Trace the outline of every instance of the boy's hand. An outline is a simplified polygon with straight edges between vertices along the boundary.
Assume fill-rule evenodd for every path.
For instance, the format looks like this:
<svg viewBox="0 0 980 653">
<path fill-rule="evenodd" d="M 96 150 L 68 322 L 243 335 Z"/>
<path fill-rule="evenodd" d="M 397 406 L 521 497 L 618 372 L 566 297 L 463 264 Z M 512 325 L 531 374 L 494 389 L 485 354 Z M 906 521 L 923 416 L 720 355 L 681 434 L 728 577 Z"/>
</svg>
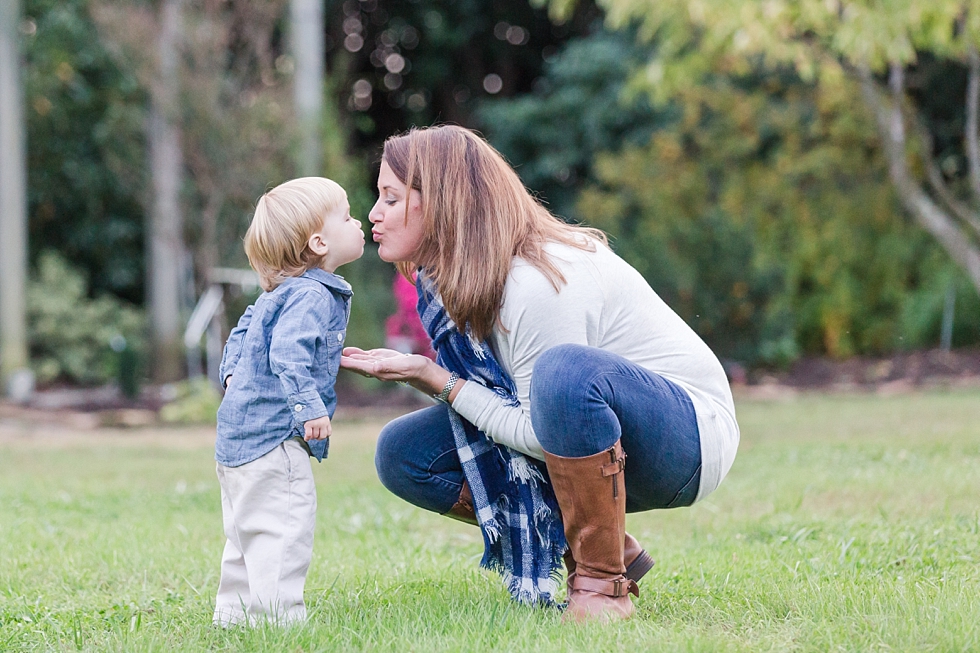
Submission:
<svg viewBox="0 0 980 653">
<path fill-rule="evenodd" d="M 304 424 L 305 433 L 304 438 L 305 441 L 325 439 L 331 436 L 332 430 L 331 423 L 328 415 L 319 418 L 307 421 Z"/>
</svg>

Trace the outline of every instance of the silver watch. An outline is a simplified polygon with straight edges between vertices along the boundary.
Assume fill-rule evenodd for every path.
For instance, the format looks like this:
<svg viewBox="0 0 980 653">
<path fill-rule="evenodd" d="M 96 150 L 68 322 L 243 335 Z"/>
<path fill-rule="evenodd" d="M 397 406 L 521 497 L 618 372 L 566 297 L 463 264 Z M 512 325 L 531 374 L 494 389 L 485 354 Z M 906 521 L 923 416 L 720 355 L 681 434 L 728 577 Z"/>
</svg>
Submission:
<svg viewBox="0 0 980 653">
<path fill-rule="evenodd" d="M 449 396 L 460 378 L 456 372 L 451 372 L 450 377 L 440 393 L 431 396 L 442 403 L 448 403 Z"/>
</svg>

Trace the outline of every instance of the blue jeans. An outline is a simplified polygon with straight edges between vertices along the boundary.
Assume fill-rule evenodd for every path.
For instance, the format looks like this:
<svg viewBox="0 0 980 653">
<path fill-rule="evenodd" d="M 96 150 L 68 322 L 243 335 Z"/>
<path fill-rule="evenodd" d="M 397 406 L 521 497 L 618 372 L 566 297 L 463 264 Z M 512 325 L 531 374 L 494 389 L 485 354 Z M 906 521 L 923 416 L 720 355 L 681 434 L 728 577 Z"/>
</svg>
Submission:
<svg viewBox="0 0 980 653">
<path fill-rule="evenodd" d="M 580 345 L 558 345 L 540 356 L 533 369 L 530 401 L 532 426 L 545 452 L 567 457 L 584 457 L 607 450 L 619 439 L 627 456 L 625 474 L 627 512 L 687 506 L 694 502 L 699 487 L 701 470 L 700 440 L 694 408 L 687 393 L 671 382 L 615 354 Z M 402 416 L 386 425 L 379 436 L 375 461 L 380 480 L 390 491 L 418 507 L 445 514 L 457 502 L 464 477 L 455 447 L 446 405 L 438 405 Z"/>
</svg>

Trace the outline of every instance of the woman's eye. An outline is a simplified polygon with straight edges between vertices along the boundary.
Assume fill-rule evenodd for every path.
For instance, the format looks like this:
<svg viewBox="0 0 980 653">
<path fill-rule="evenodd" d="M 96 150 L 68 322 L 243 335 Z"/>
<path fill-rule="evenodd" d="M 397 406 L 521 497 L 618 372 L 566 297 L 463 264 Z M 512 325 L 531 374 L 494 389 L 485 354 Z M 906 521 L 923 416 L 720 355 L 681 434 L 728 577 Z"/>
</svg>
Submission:
<svg viewBox="0 0 980 653">
<path fill-rule="evenodd" d="M 397 200 L 391 199 L 386 199 L 385 202 L 386 205 L 392 206 L 396 204 L 397 202 Z"/>
</svg>

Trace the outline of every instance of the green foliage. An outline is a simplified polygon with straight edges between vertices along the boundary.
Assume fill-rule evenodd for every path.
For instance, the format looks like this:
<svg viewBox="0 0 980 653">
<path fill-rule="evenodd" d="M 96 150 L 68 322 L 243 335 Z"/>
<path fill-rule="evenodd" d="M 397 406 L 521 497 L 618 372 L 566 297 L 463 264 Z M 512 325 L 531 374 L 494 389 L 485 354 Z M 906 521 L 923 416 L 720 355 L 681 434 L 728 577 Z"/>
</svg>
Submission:
<svg viewBox="0 0 980 653">
<path fill-rule="evenodd" d="M 649 61 L 643 80 L 663 100 L 680 90 L 718 72 L 744 74 L 760 63 L 768 68 L 791 67 L 804 79 L 813 80 L 824 67 L 837 67 L 841 61 L 850 66 L 865 65 L 880 71 L 890 62 L 914 63 L 921 52 L 928 51 L 945 58 L 964 57 L 970 47 L 980 42 L 980 14 L 974 4 L 955 0 L 891 0 L 845 3 L 823 0 L 808 0 L 759 2 L 755 0 L 599 0 L 613 26 L 623 26 L 639 21 L 646 36 L 658 35 L 662 56 Z"/>
<path fill-rule="evenodd" d="M 221 395 L 212 382 L 204 376 L 171 385 L 174 393 L 173 399 L 163 406 L 158 414 L 162 422 L 172 424 L 215 424 L 217 411 L 221 401 Z"/>
<path fill-rule="evenodd" d="M 854 109 L 854 88 L 837 82 L 807 84 L 787 74 L 735 79 L 719 78 L 685 90 L 676 102 L 684 108 L 682 119 L 657 134 L 648 146 L 598 158 L 596 169 L 600 182 L 582 194 L 580 212 L 616 237 L 616 247 L 721 354 L 750 362 L 786 363 L 802 352 L 845 357 L 856 354 L 879 354 L 899 348 L 936 345 L 924 338 L 928 332 L 905 321 L 911 296 L 920 288 L 936 289 L 935 274 L 948 279 L 953 265 L 935 266 L 936 245 L 903 218 L 888 181 L 886 165 L 875 146 L 869 119 Z M 927 321 L 939 318 L 933 306 Z"/>
<path fill-rule="evenodd" d="M 592 164 L 596 154 L 647 143 L 654 130 L 669 119 L 670 111 L 654 112 L 645 96 L 624 98 L 624 90 L 629 76 L 648 55 L 649 47 L 637 46 L 633 32 L 601 30 L 594 35 L 569 41 L 545 67 L 545 73 L 536 83 L 533 93 L 497 100 L 486 100 L 480 105 L 479 118 L 487 127 L 487 135 L 497 149 L 518 168 L 522 179 L 546 204 L 553 213 L 578 220 L 589 218 L 576 214 L 575 199 L 584 181 L 592 179 Z"/>
<path fill-rule="evenodd" d="M 941 339 L 942 318 L 948 293 L 952 292 L 954 312 L 952 347 L 975 345 L 980 339 L 980 297 L 961 271 L 951 264 L 947 256 L 936 247 L 930 247 L 916 264 L 915 284 L 906 297 L 900 317 L 900 329 L 904 334 L 901 349 L 911 349 L 927 346 L 935 346 Z"/>
<path fill-rule="evenodd" d="M 410 2 L 337 2 L 327 4 L 328 58 L 332 70 L 348 71 L 339 99 L 350 112 L 347 119 L 354 127 L 358 148 L 375 158 L 384 139 L 411 126 L 445 122 L 476 127 L 475 112 L 482 99 L 499 93 L 501 97 L 528 91 L 540 74 L 548 53 L 571 36 L 588 33 L 600 14 L 591 0 L 580 2 L 576 12 L 560 23 L 550 22 L 545 11 L 534 7 L 525 0 L 456 0 L 450 3 L 437 0 L 414 0 Z M 501 86 L 491 91 L 483 87 L 487 75 L 498 75 Z M 347 47 L 350 32 L 358 35 L 356 51 Z M 386 64 L 393 54 L 399 63 L 389 70 Z M 359 82 L 362 89 L 359 97 L 352 87 Z M 370 84 L 369 94 L 365 95 L 364 84 Z"/>
<path fill-rule="evenodd" d="M 833 67 L 822 69 L 820 77 L 807 83 L 790 69 L 749 68 L 747 75 L 716 74 L 676 90 L 671 102 L 652 108 L 630 84 L 640 63 L 660 60 L 659 45 L 637 47 L 631 29 L 572 41 L 556 56 L 536 94 L 486 104 L 482 113 L 492 142 L 511 159 L 530 188 L 542 190 L 552 209 L 603 229 L 613 236 L 613 245 L 721 356 L 755 364 L 786 364 L 802 353 L 848 356 L 936 345 L 945 289 L 957 273 L 937 245 L 902 217 L 870 119 L 859 107 L 856 86 Z M 979 302 L 967 293 L 958 303 L 956 343 L 977 342 L 980 334 L 970 320 L 980 320 Z M 580 181 L 563 185 L 554 174 L 564 168 Z"/>
<path fill-rule="evenodd" d="M 844 87 L 859 80 L 863 88 L 860 99 L 877 116 L 867 132 L 876 133 L 889 160 L 890 177 L 905 210 L 939 241 L 980 293 L 980 175 L 957 165 L 978 135 L 961 128 L 953 140 L 948 131 L 950 114 L 964 116 L 962 108 L 976 100 L 963 91 L 938 103 L 928 87 L 952 90 L 965 66 L 975 67 L 977 45 L 980 41 L 980 12 L 977 5 L 956 0 L 888 0 L 872 3 L 814 0 L 758 2 L 754 0 L 666 0 L 603 0 L 611 24 L 624 26 L 639 22 L 642 36 L 657 41 L 659 48 L 633 79 L 635 86 L 648 92 L 658 102 L 669 102 L 682 96 L 690 86 L 703 84 L 718 76 L 736 79 L 761 70 L 770 73 L 790 69 L 803 81 Z M 935 84 L 936 70 L 942 71 L 943 82 Z M 974 155 L 973 170 L 980 166 Z"/>
<path fill-rule="evenodd" d="M 113 348 L 122 336 L 127 346 L 139 351 L 144 329 L 144 317 L 137 308 L 111 295 L 103 295 L 91 300 L 88 295 L 88 284 L 84 274 L 52 251 L 41 254 L 34 280 L 30 282 L 27 293 L 31 364 L 41 384 L 59 380 L 88 384 L 105 383 L 118 375 L 119 355 Z"/>
<path fill-rule="evenodd" d="M 141 190 L 146 187 L 144 144 L 145 94 L 132 71 L 118 65 L 89 16 L 91 0 L 26 0 L 24 7 L 25 90 L 28 151 L 28 208 L 32 261 L 41 251 L 54 250 L 88 271 L 94 290 L 112 292 L 139 303 L 143 294 L 143 240 Z"/>
<path fill-rule="evenodd" d="M 613 626 L 562 624 L 557 612 L 513 606 L 496 575 L 477 568 L 483 544 L 477 529 L 408 504 L 383 488 L 372 465 L 376 437 L 384 420 L 335 423 L 330 459 L 313 465 L 319 499 L 313 558 L 306 585 L 309 622 L 289 628 L 221 629 L 210 626 L 222 549 L 221 500 L 213 462 L 213 428 L 103 434 L 65 433 L 46 439 L 42 456 L 35 438 L 0 439 L 0 588 L 0 648 L 12 651 L 497 651 L 800 651 L 969 651 L 980 641 L 980 528 L 975 501 L 980 489 L 980 427 L 976 418 L 977 390 L 883 398 L 810 396 L 776 402 L 738 401 L 743 447 L 720 489 L 690 508 L 628 515 L 628 527 L 658 561 L 642 582 L 635 618 Z"/>
</svg>

